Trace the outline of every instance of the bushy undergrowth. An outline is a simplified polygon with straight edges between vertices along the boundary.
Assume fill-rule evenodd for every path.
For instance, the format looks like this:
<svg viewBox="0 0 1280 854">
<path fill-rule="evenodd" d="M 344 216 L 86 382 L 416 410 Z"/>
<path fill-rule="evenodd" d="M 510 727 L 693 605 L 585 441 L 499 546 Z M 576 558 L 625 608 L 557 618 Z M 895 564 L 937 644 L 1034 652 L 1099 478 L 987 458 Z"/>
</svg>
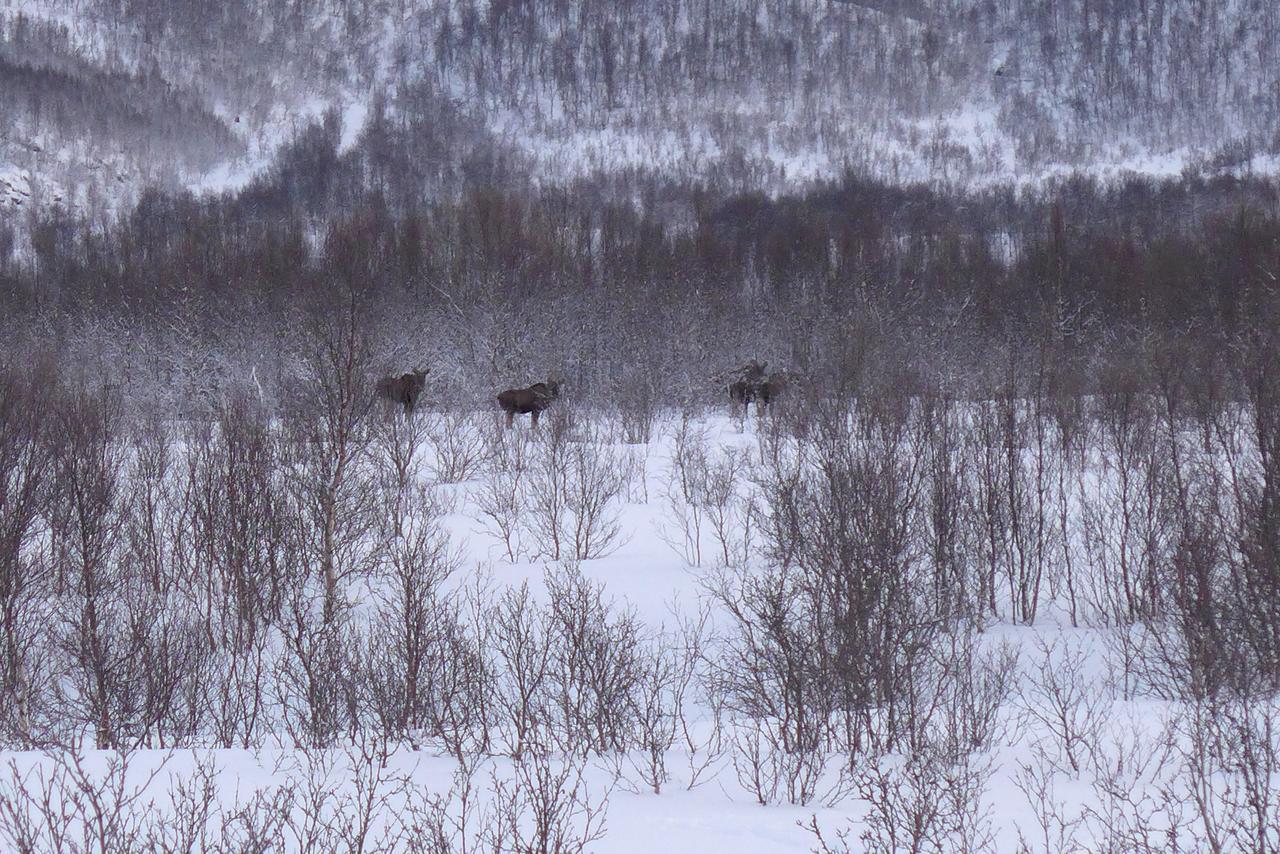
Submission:
<svg viewBox="0 0 1280 854">
<path fill-rule="evenodd" d="M 718 777 L 762 804 L 861 805 L 857 838 L 866 850 L 991 850 L 1000 834 L 987 799 L 1001 751 L 1014 751 L 1012 778 L 1028 804 L 1017 832 L 1025 851 L 1105 844 L 1123 850 L 1156 850 L 1162 840 L 1223 850 L 1269 850 L 1280 809 L 1276 695 L 1280 685 L 1280 393 L 1267 335 L 1240 337 L 1233 366 L 1202 386 L 1174 372 L 1158 350 L 1133 363 L 1099 363 L 1094 393 L 1074 389 L 1051 362 L 1010 359 L 1002 369 L 959 385 L 922 373 L 909 384 L 867 370 L 834 396 L 804 385 L 749 424 L 756 446 L 717 447 L 690 416 L 661 415 L 653 426 L 671 452 L 662 491 L 636 490 L 635 435 L 582 403 L 550 412 L 539 427 L 501 428 L 489 413 L 392 412 L 373 398 L 371 348 L 340 322 L 298 354 L 305 385 L 276 413 L 252 391 L 218 400 L 207 418 L 183 423 L 138 414 L 120 388 L 61 377 L 50 363 L 7 364 L 0 374 L 0 736 L 8 749 L 45 751 L 38 767 L 13 765 L 0 786 L 3 838 L 21 848 L 98 834 L 106 845 L 182 845 L 183 833 L 318 846 L 372 844 L 416 850 L 581 850 L 600 838 L 610 788 L 658 793 Z M 627 502 L 660 503 L 663 538 L 702 581 L 702 595 L 663 625 L 614 599 L 580 567 L 622 543 Z M 216 795 L 212 769 L 167 788 L 172 804 L 158 806 L 124 767 L 137 750 L 278 749 L 302 758 L 290 781 L 233 804 Z M 463 566 L 444 517 L 472 514 L 504 562 L 542 561 L 543 582 L 510 584 Z M 452 791 L 423 795 L 387 768 L 396 752 L 449 755 L 460 770 Z M 856 837 L 815 818 L 807 827 L 821 850 L 844 850 Z M 1114 718 L 1135 701 L 1160 702 L 1163 714 L 1125 731 Z M 1015 647 L 998 635 L 1048 625 L 1062 628 Z M 1092 792 L 1068 810 L 1056 789 L 1069 781 Z M 118 756 L 104 768 L 83 764 L 89 747 Z"/>
</svg>

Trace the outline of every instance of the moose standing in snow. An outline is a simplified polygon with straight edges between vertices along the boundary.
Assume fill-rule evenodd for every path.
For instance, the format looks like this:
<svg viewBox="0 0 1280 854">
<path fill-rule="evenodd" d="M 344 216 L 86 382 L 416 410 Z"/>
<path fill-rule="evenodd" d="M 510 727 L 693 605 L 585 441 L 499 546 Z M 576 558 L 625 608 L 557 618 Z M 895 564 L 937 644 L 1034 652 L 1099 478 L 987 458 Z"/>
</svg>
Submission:
<svg viewBox="0 0 1280 854">
<path fill-rule="evenodd" d="M 507 415 L 506 426 L 511 428 L 516 414 L 532 414 L 532 426 L 536 428 L 540 413 L 554 402 L 559 396 L 559 382 L 551 379 L 544 383 L 540 382 L 523 389 L 509 389 L 497 394 L 497 401 L 500 407 Z"/>
<path fill-rule="evenodd" d="M 378 396 L 391 402 L 402 405 L 406 415 L 411 414 L 419 401 L 425 386 L 425 378 L 430 369 L 420 369 L 404 374 L 398 377 L 385 377 L 377 381 L 376 388 Z"/>
<path fill-rule="evenodd" d="M 742 405 L 744 415 L 748 412 L 751 402 L 757 401 L 757 413 L 763 412 L 766 406 L 786 392 L 787 388 L 794 383 L 797 378 L 795 374 L 787 371 L 777 371 L 766 373 L 768 362 L 760 362 L 753 360 L 745 366 L 728 374 L 727 391 L 732 402 Z"/>
</svg>

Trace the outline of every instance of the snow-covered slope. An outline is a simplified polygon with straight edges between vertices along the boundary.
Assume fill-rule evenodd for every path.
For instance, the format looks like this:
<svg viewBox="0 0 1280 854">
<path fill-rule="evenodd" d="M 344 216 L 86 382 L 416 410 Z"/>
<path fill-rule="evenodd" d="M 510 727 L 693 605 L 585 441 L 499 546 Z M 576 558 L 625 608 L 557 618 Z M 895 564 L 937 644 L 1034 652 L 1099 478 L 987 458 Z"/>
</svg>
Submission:
<svg viewBox="0 0 1280 854">
<path fill-rule="evenodd" d="M 747 4 L 677 0 L 584 4 L 576 12 L 560 4 L 433 0 L 364 4 L 327 0 L 305 3 L 162 4 L 144 8 L 111 0 L 11 0 L 0 7 L 0 83 L 15 105 L 0 120 L 0 168 L 28 172 L 46 190 L 27 207 L 66 203 L 84 212 L 126 206 L 146 186 L 211 192 L 238 188 L 269 166 L 280 145 L 331 108 L 343 117 L 345 145 L 355 145 L 363 117 L 378 99 L 397 121 L 433 120 L 412 92 L 425 91 L 492 133 L 493 143 L 521 154 L 532 177 L 543 182 L 638 170 L 740 190 L 784 191 L 849 170 L 892 181 L 927 181 L 959 186 L 1038 181 L 1064 172 L 1174 174 L 1187 167 L 1207 171 L 1269 169 L 1280 147 L 1280 24 L 1273 4 L 1242 0 L 1221 4 L 1178 2 L 1100 9 L 1087 3 L 920 3 L 912 14 L 893 14 L 885 4 L 760 0 Z M 457 163 L 474 152 L 451 151 Z"/>
</svg>

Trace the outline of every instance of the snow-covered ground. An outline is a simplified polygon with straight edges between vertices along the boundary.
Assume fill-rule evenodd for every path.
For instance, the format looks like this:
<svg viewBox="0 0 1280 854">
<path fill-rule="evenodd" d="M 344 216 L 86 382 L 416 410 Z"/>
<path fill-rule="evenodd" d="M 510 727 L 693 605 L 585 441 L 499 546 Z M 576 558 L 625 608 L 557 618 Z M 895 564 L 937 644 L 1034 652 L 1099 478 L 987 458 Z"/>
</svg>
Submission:
<svg viewBox="0 0 1280 854">
<path fill-rule="evenodd" d="M 980 649 L 1016 653 L 992 725 L 992 741 L 965 761 L 979 781 L 972 810 L 978 850 L 1078 850 L 1124 850 L 1122 829 L 1137 822 L 1154 841 L 1168 825 L 1180 823 L 1184 841 L 1203 839 L 1182 799 L 1198 784 L 1211 799 L 1234 784 L 1232 774 L 1215 772 L 1202 781 L 1187 776 L 1186 708 L 1146 696 L 1128 697 L 1114 629 L 1070 627 L 1062 599 L 1046 590 L 1040 616 L 1030 627 L 994 620 L 976 637 Z M 840 777 L 841 757 L 831 757 L 813 798 L 805 803 L 758 803 L 737 769 L 742 757 L 727 742 L 711 749 L 712 712 L 703 706 L 689 713 L 699 752 L 676 747 L 666 756 L 670 778 L 656 795 L 637 772 L 639 756 L 591 755 L 574 765 L 584 782 L 579 794 L 585 803 L 608 808 L 590 825 L 603 833 L 585 849 L 603 852 L 803 852 L 813 850 L 817 838 L 799 825 L 815 820 L 830 844 L 841 829 L 852 828 L 852 851 L 877 804 L 867 777 Z M 513 775 L 512 760 L 500 756 L 476 759 L 470 830 L 460 814 L 455 760 L 429 745 L 391 744 L 385 757 L 362 758 L 353 746 L 316 751 L 275 746 L 254 750 L 140 750 L 130 753 L 122 784 L 104 796 L 105 804 L 132 799 L 126 812 L 171 811 L 174 786 L 207 779 L 212 800 L 230 815 L 292 780 L 296 810 L 282 838 L 288 848 L 303 848 L 307 797 L 319 797 L 319 812 L 337 816 L 373 792 L 369 840 L 391 830 L 435 795 L 462 828 L 461 839 L 476 832 L 499 784 Z M 604 440 L 631 474 L 616 507 L 622 535 L 609 555 L 574 563 L 588 580 L 599 583 L 617 611 L 631 610 L 644 627 L 670 626 L 675 613 L 695 614 L 705 602 L 718 548 L 709 528 L 702 530 L 700 566 L 691 565 L 691 547 L 678 528 L 674 461 L 681 420 L 668 414 L 648 444 L 622 444 L 616 434 Z M 452 509 L 442 520 L 461 558 L 452 581 L 456 596 L 479 576 L 489 576 L 491 596 L 528 582 L 536 601 L 548 602 L 544 577 L 554 561 L 506 560 L 506 548 L 481 517 L 479 493 L 486 475 L 474 474 L 461 483 L 437 485 Z M 762 423 L 712 415 L 685 426 L 714 460 L 733 454 L 759 461 Z M 18 788 L 37 793 L 43 779 L 57 779 L 49 755 L 26 751 L 0 755 L 0 805 Z M 120 754 L 88 750 L 83 757 L 84 780 L 101 780 Z M 898 810 L 944 797 L 936 779 L 892 803 Z M 1280 767 L 1263 776 L 1263 788 L 1277 798 L 1269 814 L 1280 814 Z M 902 756 L 859 759 L 864 768 L 896 766 Z M 711 633 L 723 625 L 724 613 L 712 604 Z M 750 562 L 763 561 L 758 542 L 750 547 Z M 437 460 L 426 458 L 422 470 L 428 480 Z M 574 812 L 566 824 L 580 827 L 584 816 Z M 940 850 L 963 850 L 957 841 L 942 843 Z M 1276 828 L 1264 829 L 1262 839 L 1274 839 Z M 15 818 L 0 811 L 0 825 Z M 491 430 L 487 415 L 476 423 Z M 748 477 L 737 488 L 752 490 Z"/>
</svg>

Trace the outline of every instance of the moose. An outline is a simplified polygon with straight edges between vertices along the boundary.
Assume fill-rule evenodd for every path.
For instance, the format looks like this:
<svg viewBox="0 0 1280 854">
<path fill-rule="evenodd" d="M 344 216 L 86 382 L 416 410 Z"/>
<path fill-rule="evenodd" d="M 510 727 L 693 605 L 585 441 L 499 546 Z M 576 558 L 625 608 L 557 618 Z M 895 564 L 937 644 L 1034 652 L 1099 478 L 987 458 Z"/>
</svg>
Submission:
<svg viewBox="0 0 1280 854">
<path fill-rule="evenodd" d="M 430 369 L 419 369 L 396 377 L 392 376 L 379 379 L 376 384 L 377 395 L 389 402 L 402 405 L 407 416 L 412 413 L 421 397 L 425 386 L 425 378 Z"/>
<path fill-rule="evenodd" d="M 532 414 L 532 427 L 536 428 L 540 413 L 549 406 L 559 397 L 560 385 L 558 381 L 550 379 L 546 382 L 536 383 L 526 388 L 505 390 L 497 395 L 497 401 L 500 407 L 506 414 L 506 426 L 510 429 L 517 414 Z"/>
<path fill-rule="evenodd" d="M 766 406 L 786 392 L 787 388 L 795 381 L 796 376 L 789 371 L 777 371 L 766 373 L 768 362 L 760 362 L 753 360 L 746 365 L 728 375 L 727 391 L 731 400 L 736 404 L 741 404 L 745 415 L 752 401 L 757 401 L 758 411 L 762 411 Z"/>
</svg>

